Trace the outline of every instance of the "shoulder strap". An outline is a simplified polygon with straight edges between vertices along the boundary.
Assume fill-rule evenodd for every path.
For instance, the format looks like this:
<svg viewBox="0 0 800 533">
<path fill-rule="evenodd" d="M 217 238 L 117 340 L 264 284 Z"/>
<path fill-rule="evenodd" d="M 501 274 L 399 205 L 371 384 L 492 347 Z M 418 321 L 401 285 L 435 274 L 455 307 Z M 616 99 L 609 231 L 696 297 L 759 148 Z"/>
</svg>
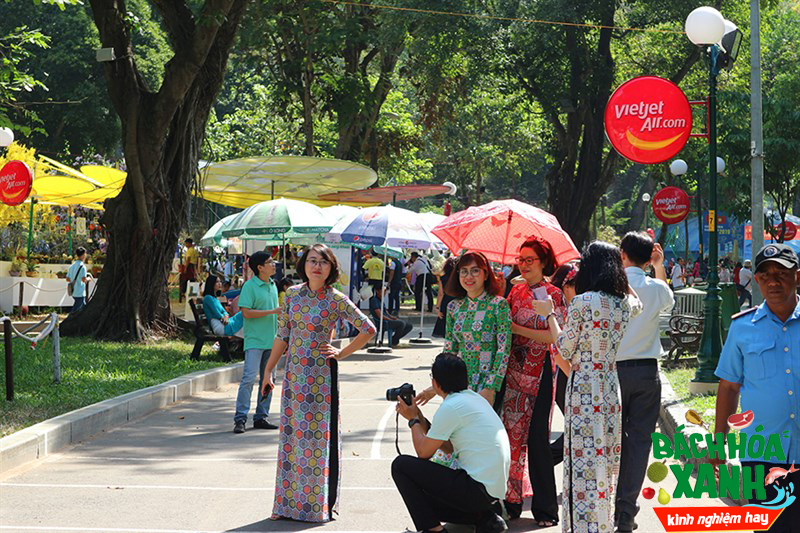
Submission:
<svg viewBox="0 0 800 533">
<path fill-rule="evenodd" d="M 735 314 L 731 316 L 731 320 L 736 319 L 746 315 L 750 314 L 758 309 L 758 307 L 754 307 L 750 308 Z"/>
</svg>

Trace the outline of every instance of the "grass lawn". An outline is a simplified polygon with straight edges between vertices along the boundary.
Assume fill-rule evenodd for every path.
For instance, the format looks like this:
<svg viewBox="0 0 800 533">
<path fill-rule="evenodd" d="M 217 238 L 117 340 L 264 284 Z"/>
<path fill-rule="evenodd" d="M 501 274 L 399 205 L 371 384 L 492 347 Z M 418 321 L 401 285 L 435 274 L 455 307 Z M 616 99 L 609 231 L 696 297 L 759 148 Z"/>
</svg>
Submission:
<svg viewBox="0 0 800 533">
<path fill-rule="evenodd" d="M 14 373 L 15 401 L 6 401 L 4 388 L 0 405 L 0 436 L 4 436 L 55 416 L 110 398 L 167 381 L 185 374 L 224 365 L 209 345 L 204 348 L 199 361 L 189 359 L 194 344 L 183 340 L 164 340 L 145 345 L 98 341 L 87 338 L 61 338 L 61 357 L 62 379 L 59 385 L 53 384 L 52 343 L 50 337 L 33 351 L 29 343 L 14 339 Z M 0 383 L 5 384 L 5 366 L 0 364 Z"/>
<path fill-rule="evenodd" d="M 693 366 L 683 368 L 665 369 L 664 372 L 668 379 L 679 400 L 687 407 L 693 409 L 708 423 L 713 426 L 713 417 L 710 418 L 705 416 L 705 412 L 710 409 L 714 410 L 716 405 L 716 394 L 701 396 L 689 394 L 689 383 L 695 376 L 696 368 Z"/>
</svg>

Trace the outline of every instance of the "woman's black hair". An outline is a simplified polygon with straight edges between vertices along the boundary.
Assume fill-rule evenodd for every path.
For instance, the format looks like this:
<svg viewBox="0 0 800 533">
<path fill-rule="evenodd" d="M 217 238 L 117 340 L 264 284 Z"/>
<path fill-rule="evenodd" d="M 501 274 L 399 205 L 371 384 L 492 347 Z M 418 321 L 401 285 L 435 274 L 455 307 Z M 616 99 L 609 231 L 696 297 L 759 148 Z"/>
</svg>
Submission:
<svg viewBox="0 0 800 533">
<path fill-rule="evenodd" d="M 459 357 L 451 353 L 443 352 L 438 355 L 435 359 L 431 371 L 433 379 L 435 379 L 441 389 L 446 393 L 455 393 L 467 389 L 468 383 L 468 375 L 465 362 Z"/>
<path fill-rule="evenodd" d="M 287 277 L 283 277 L 285 278 L 282 278 L 278 285 L 278 292 L 285 292 L 286 289 L 294 284 L 294 282 L 291 278 Z"/>
<path fill-rule="evenodd" d="M 453 273 L 456 264 L 458 259 L 454 256 L 452 256 L 447 258 L 443 266 L 442 277 L 446 277 Z"/>
<path fill-rule="evenodd" d="M 585 248 L 582 254 L 578 273 L 576 277 L 576 293 L 580 294 L 591 291 L 600 292 L 623 298 L 628 294 L 628 282 L 621 259 L 620 249 L 608 243 L 600 241 L 594 241 Z"/>
<path fill-rule="evenodd" d="M 575 263 L 569 262 L 571 263 L 565 263 L 557 268 L 551 279 L 551 284 L 563 291 L 565 285 L 575 285 L 575 277 L 577 276 L 578 268 Z"/>
<path fill-rule="evenodd" d="M 217 275 L 209 275 L 205 282 L 203 293 L 203 296 L 216 296 L 216 284 L 218 280 Z"/>
<path fill-rule="evenodd" d="M 338 261 L 332 250 L 326 244 L 318 243 L 313 245 L 304 252 L 296 266 L 297 273 L 304 282 L 308 283 L 308 277 L 305 271 L 305 267 L 307 259 L 311 252 L 315 252 L 321 257 L 329 262 L 331 266 L 330 272 L 323 285 L 329 286 L 336 282 L 339 278 L 340 274 Z"/>
</svg>

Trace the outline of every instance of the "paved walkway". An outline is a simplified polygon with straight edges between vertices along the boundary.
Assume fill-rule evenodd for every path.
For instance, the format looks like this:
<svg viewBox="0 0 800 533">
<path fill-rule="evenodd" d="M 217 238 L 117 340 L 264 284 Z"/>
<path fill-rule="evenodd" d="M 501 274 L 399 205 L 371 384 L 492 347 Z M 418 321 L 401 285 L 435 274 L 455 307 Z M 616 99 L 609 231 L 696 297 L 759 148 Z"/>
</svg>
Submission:
<svg viewBox="0 0 800 533">
<path fill-rule="evenodd" d="M 394 407 L 384 400 L 385 390 L 408 381 L 420 389 L 429 384 L 429 367 L 440 346 L 410 346 L 406 344 L 389 355 L 357 354 L 340 364 L 344 461 L 339 519 L 325 524 L 307 524 L 288 521 L 270 522 L 275 477 L 277 431 L 250 430 L 241 436 L 231 433 L 236 385 L 231 385 L 132 422 L 32 466 L 13 471 L 0 478 L 0 531 L 173 533 L 191 531 L 403 531 L 414 527 L 390 477 L 390 464 L 396 453 L 394 447 Z M 654 500 L 642 500 L 639 532 L 663 531 L 651 509 Z M 523 518 L 511 523 L 511 531 L 538 530 L 527 510 Z M 405 453 L 413 453 L 408 431 L 403 424 L 400 431 L 400 449 Z M 681 501 L 681 505 L 723 505 L 721 501 Z M 554 431 L 563 428 L 560 414 L 554 415 Z M 422 409 L 430 416 L 434 411 L 434 404 Z M 273 398 L 272 411 L 277 412 L 279 398 Z M 463 532 L 472 530 L 461 526 L 454 531 Z M 559 490 L 562 469 L 557 468 Z M 545 531 L 560 532 L 560 526 Z"/>
</svg>

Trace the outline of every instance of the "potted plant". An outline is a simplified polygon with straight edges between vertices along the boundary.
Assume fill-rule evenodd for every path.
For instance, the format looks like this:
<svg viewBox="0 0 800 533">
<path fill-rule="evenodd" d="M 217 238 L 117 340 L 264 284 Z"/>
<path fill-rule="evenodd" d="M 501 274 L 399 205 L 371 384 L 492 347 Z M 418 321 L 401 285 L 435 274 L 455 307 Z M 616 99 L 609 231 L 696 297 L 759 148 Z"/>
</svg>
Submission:
<svg viewBox="0 0 800 533">
<path fill-rule="evenodd" d="M 67 271 L 58 271 L 60 272 L 56 272 L 56 277 L 60 279 L 65 279 L 67 275 Z"/>
<path fill-rule="evenodd" d="M 106 258 L 105 254 L 99 249 L 96 249 L 92 254 L 92 263 L 91 272 L 94 277 L 98 277 L 102 271 L 104 262 Z"/>
<path fill-rule="evenodd" d="M 25 260 L 26 272 L 27 277 L 36 277 L 37 275 L 38 261 L 33 258 L 29 258 Z"/>
<path fill-rule="evenodd" d="M 21 258 L 17 257 L 11 261 L 10 270 L 10 275 L 15 277 L 20 276 L 24 270 L 25 266 L 24 262 Z"/>
</svg>

